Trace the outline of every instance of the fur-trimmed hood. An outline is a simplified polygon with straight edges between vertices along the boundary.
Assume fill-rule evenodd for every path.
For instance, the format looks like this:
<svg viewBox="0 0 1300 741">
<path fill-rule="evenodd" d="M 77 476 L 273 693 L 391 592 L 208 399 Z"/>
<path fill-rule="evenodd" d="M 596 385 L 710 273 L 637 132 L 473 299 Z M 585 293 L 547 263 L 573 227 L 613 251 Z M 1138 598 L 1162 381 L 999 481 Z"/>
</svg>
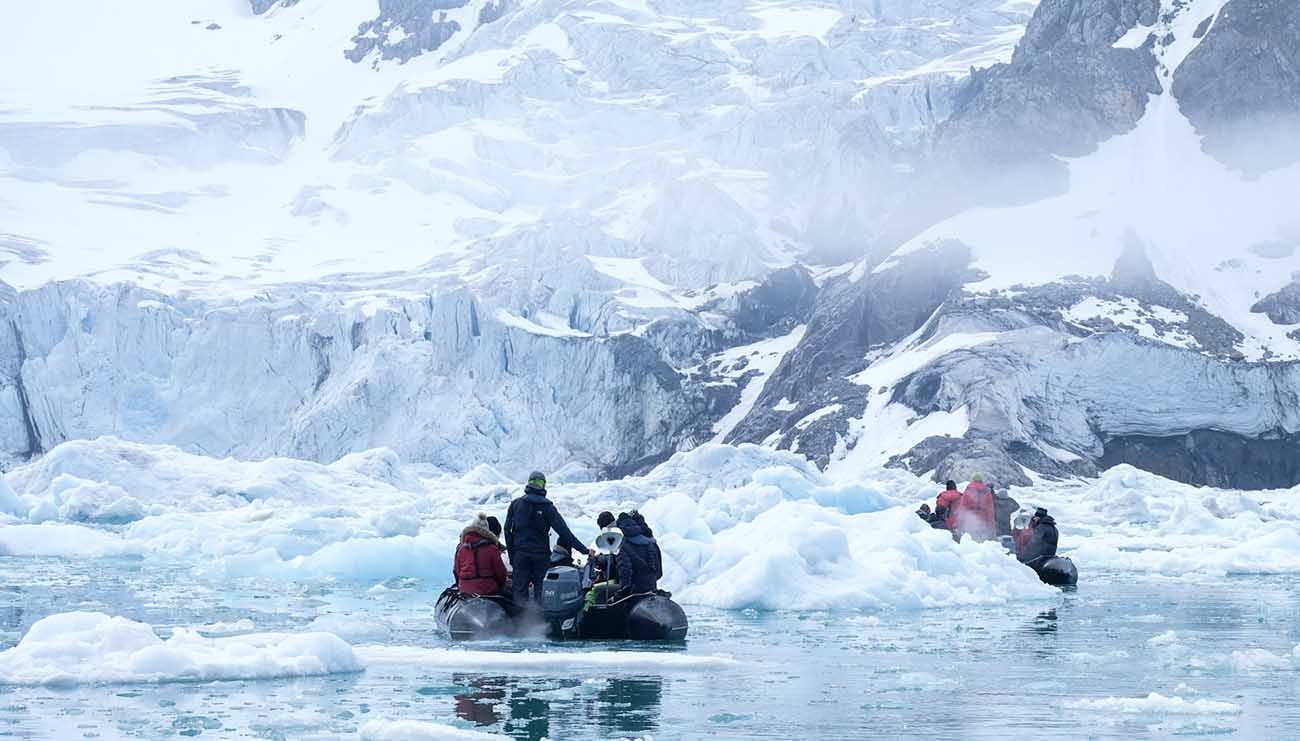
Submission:
<svg viewBox="0 0 1300 741">
<path fill-rule="evenodd" d="M 463 529 L 459 538 L 463 542 L 468 534 L 476 535 L 485 540 L 498 545 L 500 544 L 499 538 L 491 532 L 488 521 L 488 515 L 485 513 L 478 513 L 475 520 L 469 525 Z"/>
</svg>

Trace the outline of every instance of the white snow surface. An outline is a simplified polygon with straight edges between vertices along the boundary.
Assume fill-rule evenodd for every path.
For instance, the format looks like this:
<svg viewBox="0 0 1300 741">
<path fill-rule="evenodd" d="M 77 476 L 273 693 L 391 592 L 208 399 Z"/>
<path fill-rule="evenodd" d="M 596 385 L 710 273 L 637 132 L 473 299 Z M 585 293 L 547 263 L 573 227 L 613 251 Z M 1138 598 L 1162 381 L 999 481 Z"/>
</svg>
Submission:
<svg viewBox="0 0 1300 741">
<path fill-rule="evenodd" d="M 865 230 L 858 209 L 843 208 L 847 192 L 865 196 L 893 172 L 867 163 L 915 149 L 944 114 L 955 84 L 972 66 L 1008 60 L 1035 4 L 1005 5 L 1002 0 L 929 0 L 886 7 L 857 0 L 615 3 L 602 0 L 538 0 L 509 4 L 496 21 L 478 23 L 489 0 L 469 0 L 445 14 L 462 26 L 443 46 L 404 62 L 370 53 L 357 64 L 343 56 L 376 4 L 306 0 L 254 16 L 245 0 L 139 0 L 127 4 L 45 3 L 5 5 L 0 17 L 14 38 L 0 49 L 0 66 L 26 71 L 0 79 L 0 202 L 0 279 L 21 289 L 72 276 L 134 281 L 175 294 L 245 297 L 284 283 L 324 284 L 343 274 L 416 273 L 471 282 L 520 240 L 566 255 L 565 265 L 589 255 L 628 261 L 656 255 L 645 267 L 666 285 L 697 287 L 758 275 L 810 247 L 835 244 Z M 413 40 L 395 26 L 386 32 L 387 44 Z M 880 137 L 858 136 L 864 125 Z"/>
<path fill-rule="evenodd" d="M 362 669 L 350 645 L 328 633 L 280 634 L 254 634 L 223 638 L 208 638 L 188 630 L 178 628 L 168 640 L 160 639 L 149 625 L 100 613 L 76 612 L 52 615 L 35 622 L 17 645 L 0 653 L 0 684 L 51 685 L 98 683 L 178 682 L 275 678 L 356 672 Z"/>
</svg>

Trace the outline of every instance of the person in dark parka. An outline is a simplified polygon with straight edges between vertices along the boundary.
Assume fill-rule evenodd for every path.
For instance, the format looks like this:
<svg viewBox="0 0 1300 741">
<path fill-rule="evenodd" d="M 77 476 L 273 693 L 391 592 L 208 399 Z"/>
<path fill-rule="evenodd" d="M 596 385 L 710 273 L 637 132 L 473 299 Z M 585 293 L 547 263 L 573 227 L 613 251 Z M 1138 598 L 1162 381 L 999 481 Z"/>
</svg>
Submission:
<svg viewBox="0 0 1300 741">
<path fill-rule="evenodd" d="M 541 605 L 543 582 L 550 564 L 551 547 L 549 533 L 555 530 L 559 545 L 581 553 L 589 552 L 588 548 L 573 534 L 552 502 L 547 497 L 545 474 L 534 472 L 529 476 L 524 495 L 515 499 L 508 509 L 504 533 L 512 568 L 512 594 L 515 604 L 522 606 L 529 601 L 529 586 L 532 585 L 532 601 Z"/>
<path fill-rule="evenodd" d="M 623 533 L 624 539 L 616 558 L 617 575 L 621 591 L 637 594 L 656 591 L 658 579 L 662 578 L 662 556 L 658 545 L 640 513 L 621 513 L 617 520 L 617 526 Z"/>
<path fill-rule="evenodd" d="M 1054 518 L 1044 508 L 1038 508 L 1035 512 L 1029 526 L 1030 533 L 1027 542 L 1017 555 L 1019 560 L 1024 563 L 1030 563 L 1036 560 L 1050 558 L 1057 554 L 1059 535 Z"/>
<path fill-rule="evenodd" d="M 1003 490 L 990 485 L 993 495 L 995 535 L 999 537 L 1011 535 L 1011 520 L 1020 508 L 1019 503 Z"/>
</svg>

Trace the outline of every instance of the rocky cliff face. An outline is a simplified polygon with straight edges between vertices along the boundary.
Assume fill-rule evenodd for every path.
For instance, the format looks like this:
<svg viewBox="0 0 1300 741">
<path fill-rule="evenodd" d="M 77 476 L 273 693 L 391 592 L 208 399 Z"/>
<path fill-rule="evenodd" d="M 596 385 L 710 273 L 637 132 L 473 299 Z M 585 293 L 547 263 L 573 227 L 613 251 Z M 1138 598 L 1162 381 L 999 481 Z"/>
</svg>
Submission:
<svg viewBox="0 0 1300 741">
<path fill-rule="evenodd" d="M 1286 337 L 1251 318 L 1251 311 L 1288 332 L 1299 322 L 1287 273 L 1294 250 L 1284 208 L 1254 213 L 1279 237 L 1259 242 L 1244 229 L 1202 252 L 1191 243 L 1149 244 L 1141 236 L 1158 224 L 1161 196 L 1135 187 L 1132 197 L 1152 204 L 1124 209 L 1111 242 L 1082 261 L 1073 236 L 1041 232 L 1039 244 L 1017 231 L 1037 228 L 1039 212 L 1052 214 L 1044 223 L 1090 218 L 1085 178 L 1123 182 L 1151 163 L 1130 155 L 1109 159 L 1099 144 L 1124 137 L 1140 148 L 1160 144 L 1153 136 L 1177 105 L 1205 137 L 1193 145 L 1238 170 L 1291 172 L 1289 146 L 1253 148 L 1250 163 L 1226 142 L 1263 119 L 1279 123 L 1299 111 L 1286 72 L 1296 45 L 1282 46 L 1296 28 L 1293 3 L 1178 3 L 1051 0 L 1040 5 L 1011 62 L 974 74 L 936 135 L 933 168 L 918 192 L 936 195 L 913 227 L 976 204 L 998 206 L 984 219 L 955 219 L 908 242 L 887 259 L 869 261 L 822 293 L 807 334 L 773 375 L 763 398 L 733 435 L 738 440 L 766 440 L 798 449 L 833 468 L 889 461 L 941 479 L 983 473 L 1005 484 L 1029 484 L 1027 470 L 1051 476 L 1092 475 L 1100 468 L 1125 462 L 1190 483 L 1248 487 L 1291 486 L 1300 480 L 1292 461 L 1300 380 Z M 1291 180 L 1258 181 L 1265 200 L 1285 191 Z M 1234 65 L 1224 57 L 1234 48 L 1243 53 Z M 1005 254 L 1000 243 L 1024 243 Z M 1198 269 L 1213 280 L 1189 278 Z"/>
<path fill-rule="evenodd" d="M 1229 0 L 1218 13 L 1202 18 L 1196 31 L 1204 37 L 1177 70 L 1172 89 L 1182 109 L 1203 136 L 1205 150 L 1226 163 L 1254 175 L 1300 161 L 1300 6 L 1286 0 Z"/>
</svg>

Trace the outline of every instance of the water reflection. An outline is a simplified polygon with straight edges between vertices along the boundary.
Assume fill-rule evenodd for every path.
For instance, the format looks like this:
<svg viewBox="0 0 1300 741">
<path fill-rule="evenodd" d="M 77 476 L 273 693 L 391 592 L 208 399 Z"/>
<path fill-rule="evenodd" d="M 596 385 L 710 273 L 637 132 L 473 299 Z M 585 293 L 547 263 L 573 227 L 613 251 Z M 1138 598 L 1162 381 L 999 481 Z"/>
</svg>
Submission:
<svg viewBox="0 0 1300 741">
<path fill-rule="evenodd" d="M 656 731 L 662 702 L 663 686 L 662 676 L 630 679 L 610 679 L 599 693 L 593 715 L 602 730 L 609 734 L 652 734 Z"/>
<path fill-rule="evenodd" d="M 466 691 L 455 696 L 455 712 L 460 719 L 478 726 L 494 726 L 502 721 L 496 707 L 506 699 L 509 680 L 503 676 L 470 676 L 459 674 L 453 676 L 453 680 L 458 684 L 466 686 Z"/>
<path fill-rule="evenodd" d="M 567 736 L 566 730 L 587 727 L 594 723 L 604 736 L 653 735 L 659 729 L 663 694 L 663 678 L 655 676 L 599 679 L 593 692 L 591 684 L 568 680 L 559 691 L 550 683 L 529 679 L 496 675 L 455 674 L 452 679 L 464 689 L 454 696 L 455 715 L 461 720 L 479 727 L 499 726 L 510 738 L 534 740 Z"/>
<path fill-rule="evenodd" d="M 1052 636 L 1056 634 L 1058 630 L 1058 618 L 1056 609 L 1052 609 L 1047 611 L 1039 613 L 1035 618 L 1033 624 L 1030 629 L 1033 632 L 1043 636 Z"/>
</svg>

